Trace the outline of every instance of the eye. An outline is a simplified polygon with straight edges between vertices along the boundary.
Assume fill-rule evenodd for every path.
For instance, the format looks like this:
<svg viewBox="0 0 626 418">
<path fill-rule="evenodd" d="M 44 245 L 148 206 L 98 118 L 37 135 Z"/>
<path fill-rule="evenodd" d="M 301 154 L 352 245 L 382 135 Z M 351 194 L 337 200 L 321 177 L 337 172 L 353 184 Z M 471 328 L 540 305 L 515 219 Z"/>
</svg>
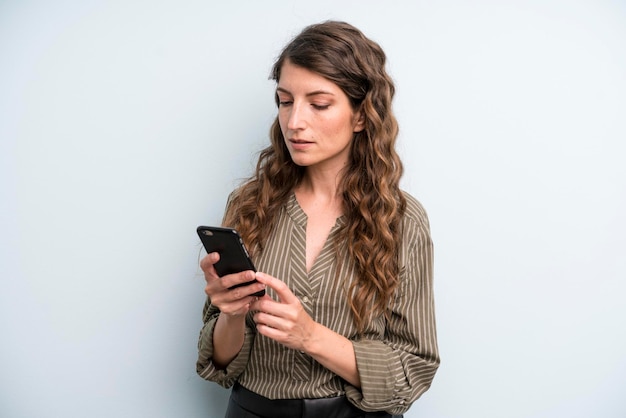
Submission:
<svg viewBox="0 0 626 418">
<path fill-rule="evenodd" d="M 290 106 L 293 102 L 290 100 L 280 100 L 278 103 L 280 108 L 281 107 Z"/>
<path fill-rule="evenodd" d="M 314 109 L 319 110 L 325 110 L 329 108 L 331 106 L 328 104 L 323 104 L 325 105 L 317 104 L 313 104 L 311 105 Z"/>
</svg>

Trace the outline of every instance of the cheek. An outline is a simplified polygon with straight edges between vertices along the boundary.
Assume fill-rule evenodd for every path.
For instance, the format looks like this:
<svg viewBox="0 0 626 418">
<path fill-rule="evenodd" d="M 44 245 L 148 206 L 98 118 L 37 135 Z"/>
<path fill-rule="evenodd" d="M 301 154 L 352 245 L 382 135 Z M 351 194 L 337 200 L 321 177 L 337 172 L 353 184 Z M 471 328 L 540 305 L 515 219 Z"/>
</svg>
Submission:
<svg viewBox="0 0 626 418">
<path fill-rule="evenodd" d="M 291 117 L 294 105 L 290 105 L 292 106 L 281 106 L 278 108 L 277 115 L 279 122 L 281 126 L 286 128 L 290 118 Z"/>
<path fill-rule="evenodd" d="M 278 117 L 278 121 L 281 132 L 282 132 L 284 136 L 287 129 L 287 121 L 286 117 L 279 112 Z"/>
<path fill-rule="evenodd" d="M 350 118 L 340 117 L 342 118 L 336 118 L 320 125 L 325 131 L 327 135 L 330 135 L 339 139 L 343 139 L 352 138 L 353 134 L 353 127 L 352 122 Z"/>
</svg>

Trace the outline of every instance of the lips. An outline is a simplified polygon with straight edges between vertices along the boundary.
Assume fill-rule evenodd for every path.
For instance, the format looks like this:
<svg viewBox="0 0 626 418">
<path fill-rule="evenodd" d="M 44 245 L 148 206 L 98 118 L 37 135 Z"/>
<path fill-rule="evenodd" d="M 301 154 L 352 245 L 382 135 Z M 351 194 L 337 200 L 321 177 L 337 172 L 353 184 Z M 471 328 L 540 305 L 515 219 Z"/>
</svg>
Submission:
<svg viewBox="0 0 626 418">
<path fill-rule="evenodd" d="M 311 141 L 307 141 L 302 139 L 296 139 L 293 138 L 289 139 L 289 141 L 294 144 L 307 144 L 312 143 Z"/>
<path fill-rule="evenodd" d="M 289 138 L 290 147 L 292 151 L 305 151 L 309 150 L 314 142 L 308 141 L 301 139 L 291 138 L 290 140 Z"/>
</svg>

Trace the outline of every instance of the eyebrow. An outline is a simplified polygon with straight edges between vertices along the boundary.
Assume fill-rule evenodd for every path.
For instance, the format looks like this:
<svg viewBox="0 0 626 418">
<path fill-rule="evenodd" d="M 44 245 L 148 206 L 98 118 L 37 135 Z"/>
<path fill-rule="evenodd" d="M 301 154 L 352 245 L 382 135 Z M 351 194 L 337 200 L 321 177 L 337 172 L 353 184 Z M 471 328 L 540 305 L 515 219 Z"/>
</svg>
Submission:
<svg viewBox="0 0 626 418">
<path fill-rule="evenodd" d="M 305 94 L 307 95 L 304 96 L 309 97 L 319 95 L 330 95 L 334 96 L 334 93 L 324 90 L 316 90 Z M 287 94 L 292 95 L 292 93 L 286 89 L 285 89 L 281 87 L 277 87 L 276 91 L 278 92 Z"/>
</svg>

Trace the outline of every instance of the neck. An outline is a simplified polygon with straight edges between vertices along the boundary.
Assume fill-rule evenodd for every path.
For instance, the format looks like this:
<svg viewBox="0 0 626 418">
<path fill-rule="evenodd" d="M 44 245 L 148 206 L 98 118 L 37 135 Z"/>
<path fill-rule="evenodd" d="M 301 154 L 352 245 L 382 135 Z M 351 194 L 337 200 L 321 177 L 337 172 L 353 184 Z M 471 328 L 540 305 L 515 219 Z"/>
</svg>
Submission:
<svg viewBox="0 0 626 418">
<path fill-rule="evenodd" d="M 325 171 L 308 169 L 296 189 L 302 193 L 306 193 L 328 201 L 330 201 L 341 198 L 340 184 L 341 176 L 341 172 L 335 171 Z"/>
</svg>

